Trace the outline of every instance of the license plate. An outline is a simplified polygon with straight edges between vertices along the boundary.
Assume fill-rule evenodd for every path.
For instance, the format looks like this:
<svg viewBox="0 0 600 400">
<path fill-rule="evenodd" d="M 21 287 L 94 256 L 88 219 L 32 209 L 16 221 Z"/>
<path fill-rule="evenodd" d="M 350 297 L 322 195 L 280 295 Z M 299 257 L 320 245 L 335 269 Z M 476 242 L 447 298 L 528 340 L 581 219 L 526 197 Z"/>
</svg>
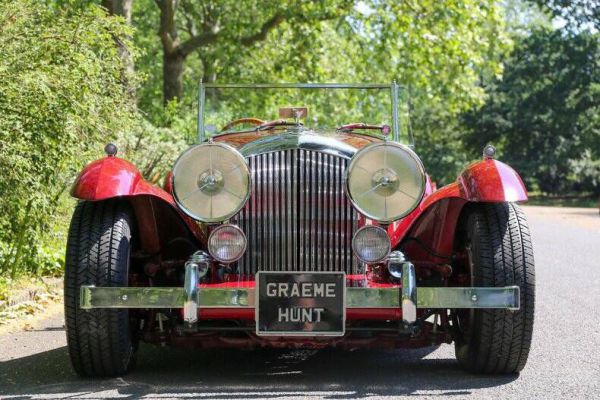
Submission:
<svg viewBox="0 0 600 400">
<path fill-rule="evenodd" d="M 265 272 L 256 273 L 257 289 L 256 320 L 256 334 L 261 335 L 292 336 L 343 336 L 345 329 L 345 274 L 341 272 Z"/>
</svg>

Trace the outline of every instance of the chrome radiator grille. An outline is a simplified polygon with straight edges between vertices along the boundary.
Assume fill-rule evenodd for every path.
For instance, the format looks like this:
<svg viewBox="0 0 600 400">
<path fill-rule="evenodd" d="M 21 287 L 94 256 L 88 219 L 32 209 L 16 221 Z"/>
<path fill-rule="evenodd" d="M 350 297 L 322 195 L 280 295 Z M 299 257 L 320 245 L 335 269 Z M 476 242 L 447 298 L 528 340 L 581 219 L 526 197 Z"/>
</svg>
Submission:
<svg viewBox="0 0 600 400">
<path fill-rule="evenodd" d="M 231 221 L 241 227 L 247 236 L 248 244 L 245 256 L 236 263 L 240 274 L 252 274 L 258 271 L 344 271 L 348 273 L 358 273 L 358 263 L 351 250 L 351 241 L 357 225 L 358 216 L 344 193 L 343 178 L 348 159 L 320 152 L 302 149 L 293 149 L 256 155 L 248 157 L 252 180 L 251 196 L 246 205 Z"/>
</svg>

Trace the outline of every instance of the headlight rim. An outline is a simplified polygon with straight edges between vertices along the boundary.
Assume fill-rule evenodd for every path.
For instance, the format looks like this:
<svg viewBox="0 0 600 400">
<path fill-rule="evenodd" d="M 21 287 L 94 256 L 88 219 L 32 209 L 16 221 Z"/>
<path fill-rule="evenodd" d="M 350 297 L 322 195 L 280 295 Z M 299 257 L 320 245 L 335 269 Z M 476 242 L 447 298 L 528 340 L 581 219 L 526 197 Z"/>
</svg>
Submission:
<svg viewBox="0 0 600 400">
<path fill-rule="evenodd" d="M 209 235 L 206 243 L 207 250 L 210 256 L 216 261 L 223 264 L 231 264 L 236 262 L 243 257 L 247 249 L 248 243 L 247 238 L 244 231 L 238 226 L 234 224 L 222 224 L 215 227 L 212 230 Z M 225 260 L 217 257 L 211 251 L 211 247 L 210 243 L 213 236 L 217 231 L 228 228 L 233 228 L 240 233 L 244 241 L 244 246 L 240 253 L 239 257 L 232 260 Z"/>
<path fill-rule="evenodd" d="M 180 154 L 174 163 L 171 171 L 172 175 L 171 180 L 173 198 L 179 210 L 191 218 L 202 223 L 214 224 L 215 223 L 224 223 L 239 212 L 247 203 L 251 194 L 251 174 L 248 163 L 245 157 L 241 154 L 239 150 L 228 144 L 221 142 L 206 142 L 191 146 Z M 175 183 L 176 173 L 175 175 L 176 167 L 180 160 L 188 153 L 199 147 L 206 147 L 208 146 L 217 146 L 231 151 L 239 160 L 243 161 L 242 166 L 243 169 L 246 174 L 247 185 L 248 189 L 243 199 L 238 207 L 233 211 L 225 215 L 218 218 L 200 218 L 185 207 L 178 197 Z"/>
<path fill-rule="evenodd" d="M 390 224 L 403 218 L 404 218 L 416 209 L 422 201 L 425 194 L 427 180 L 424 166 L 421 160 L 415 152 L 409 147 L 400 143 L 384 141 L 382 142 L 377 142 L 367 145 L 356 152 L 349 163 L 344 176 L 345 181 L 344 186 L 347 198 L 349 199 L 354 209 L 367 218 L 382 224 Z M 359 158 L 357 155 L 380 146 L 391 146 L 399 148 L 406 152 L 416 163 L 421 179 L 421 192 L 413 207 L 407 210 L 399 216 L 393 218 L 383 219 L 364 211 L 358 204 L 358 202 L 352 197 L 349 186 L 350 184 L 350 171 Z"/>
</svg>

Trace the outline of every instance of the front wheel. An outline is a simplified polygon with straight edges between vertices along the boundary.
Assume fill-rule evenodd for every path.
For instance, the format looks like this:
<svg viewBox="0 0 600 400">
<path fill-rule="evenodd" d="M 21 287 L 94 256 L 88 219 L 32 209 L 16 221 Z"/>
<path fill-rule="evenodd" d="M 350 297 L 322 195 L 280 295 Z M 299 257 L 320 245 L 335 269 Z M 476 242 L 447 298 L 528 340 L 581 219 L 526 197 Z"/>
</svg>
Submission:
<svg viewBox="0 0 600 400">
<path fill-rule="evenodd" d="M 503 374 L 520 372 L 526 364 L 531 344 L 533 328 L 535 291 L 535 278 L 533 252 L 530 234 L 525 215 L 517 205 L 512 203 L 480 204 L 468 209 L 464 219 L 464 244 L 467 255 L 467 268 L 470 275 L 472 286 L 485 287 L 499 287 L 515 285 L 520 286 L 520 309 L 516 311 L 497 309 L 457 310 L 454 315 L 458 332 L 455 345 L 456 356 L 460 366 L 470 372 Z"/>
<path fill-rule="evenodd" d="M 117 376 L 126 373 L 133 365 L 136 347 L 136 342 L 130 323 L 129 310 L 103 309 L 82 310 L 79 305 L 80 297 L 80 287 L 84 285 L 107 286 L 128 286 L 128 280 L 131 234 L 133 215 L 127 203 L 109 200 L 101 202 L 81 202 L 77 205 L 71 222 L 67 245 L 64 288 L 65 296 L 65 316 L 68 348 L 73 367 L 79 375 L 92 377 Z"/>
</svg>

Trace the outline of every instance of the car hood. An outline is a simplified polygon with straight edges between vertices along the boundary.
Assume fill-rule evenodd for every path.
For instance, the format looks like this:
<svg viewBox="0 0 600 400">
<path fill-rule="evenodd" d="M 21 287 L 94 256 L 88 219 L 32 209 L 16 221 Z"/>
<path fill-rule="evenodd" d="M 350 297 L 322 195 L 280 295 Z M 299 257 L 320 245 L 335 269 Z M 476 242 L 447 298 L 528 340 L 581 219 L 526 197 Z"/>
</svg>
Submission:
<svg viewBox="0 0 600 400">
<path fill-rule="evenodd" d="M 214 142 L 223 142 L 235 147 L 243 156 L 248 157 L 257 154 L 300 148 L 332 154 L 347 158 L 351 158 L 355 152 L 369 144 L 382 141 L 382 139 L 372 136 L 362 134 L 346 133 L 333 130 L 327 131 L 316 131 L 307 129 L 302 131 L 290 130 L 275 133 L 249 132 L 239 132 L 220 135 L 214 138 Z"/>
</svg>

